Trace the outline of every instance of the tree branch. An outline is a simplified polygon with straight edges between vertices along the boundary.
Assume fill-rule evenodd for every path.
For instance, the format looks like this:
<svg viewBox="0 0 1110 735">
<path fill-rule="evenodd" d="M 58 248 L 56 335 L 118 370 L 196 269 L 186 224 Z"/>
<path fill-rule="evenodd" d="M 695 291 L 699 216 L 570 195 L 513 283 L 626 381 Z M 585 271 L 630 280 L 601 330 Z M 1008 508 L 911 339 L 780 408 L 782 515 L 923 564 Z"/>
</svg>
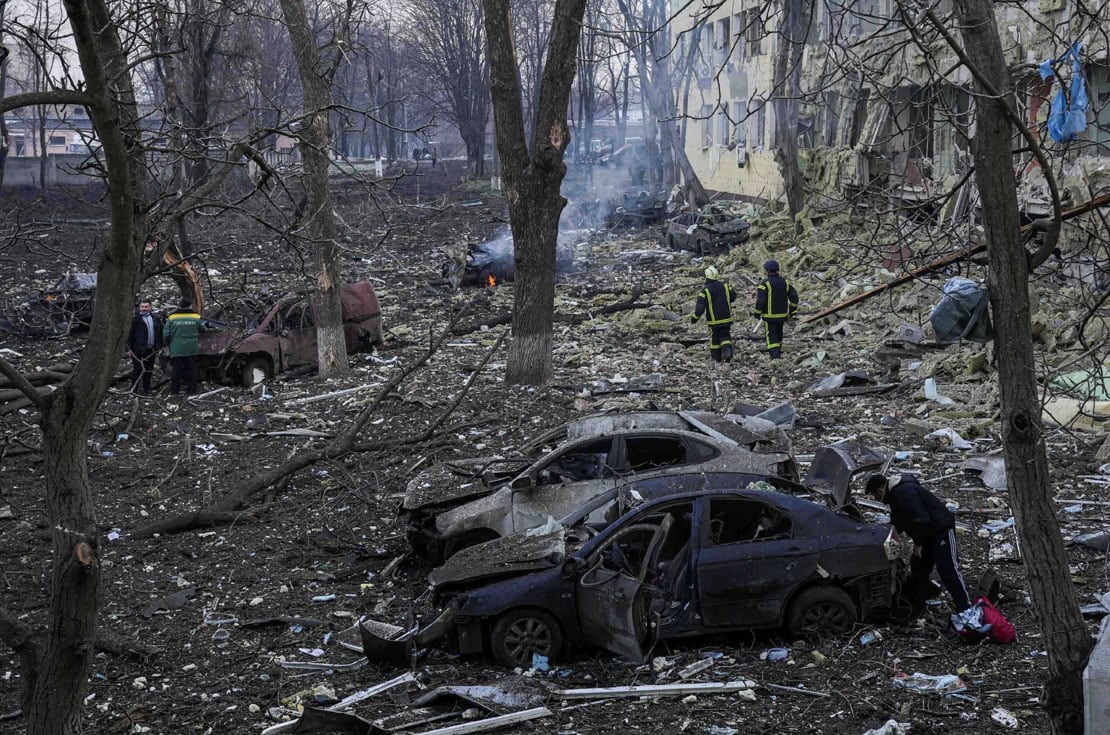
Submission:
<svg viewBox="0 0 1110 735">
<path fill-rule="evenodd" d="M 12 386 L 20 391 L 40 412 L 44 412 L 48 402 L 44 395 L 21 373 L 9 362 L 4 358 L 0 356 L 0 371 L 8 380 Z"/>
<path fill-rule="evenodd" d="M 28 701 L 39 674 L 39 651 L 32 629 L 24 625 L 5 607 L 0 607 L 0 641 L 7 643 L 18 656 L 22 670 L 22 694 L 21 698 L 25 706 Z"/>
<path fill-rule="evenodd" d="M 91 106 L 92 98 L 87 93 L 75 90 L 52 90 L 50 91 L 27 92 L 0 98 L 0 114 L 24 107 L 39 105 L 72 105 Z"/>
</svg>

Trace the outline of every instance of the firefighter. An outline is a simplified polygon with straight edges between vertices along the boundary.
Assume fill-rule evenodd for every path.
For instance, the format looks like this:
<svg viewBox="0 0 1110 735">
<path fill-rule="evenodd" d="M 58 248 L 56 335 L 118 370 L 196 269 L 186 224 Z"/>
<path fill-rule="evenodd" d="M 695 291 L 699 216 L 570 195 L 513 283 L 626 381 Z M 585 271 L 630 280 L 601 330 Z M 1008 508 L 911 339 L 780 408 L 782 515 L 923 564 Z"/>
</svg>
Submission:
<svg viewBox="0 0 1110 735">
<path fill-rule="evenodd" d="M 691 322 L 696 323 L 704 312 L 710 331 L 709 349 L 712 361 L 721 364 L 727 371 L 727 364 L 732 360 L 733 350 L 730 331 L 732 323 L 731 304 L 736 298 L 735 292 L 730 285 L 721 281 L 718 269 L 710 265 L 704 272 L 706 280 L 704 288 L 698 295 L 694 313 L 691 317 Z"/>
<path fill-rule="evenodd" d="M 755 306 L 753 314 L 763 322 L 766 341 L 766 350 L 771 359 L 780 359 L 783 334 L 783 326 L 786 320 L 794 316 L 798 310 L 799 296 L 794 287 L 780 275 L 777 261 L 769 260 L 763 265 L 767 276 L 757 287 Z"/>
</svg>

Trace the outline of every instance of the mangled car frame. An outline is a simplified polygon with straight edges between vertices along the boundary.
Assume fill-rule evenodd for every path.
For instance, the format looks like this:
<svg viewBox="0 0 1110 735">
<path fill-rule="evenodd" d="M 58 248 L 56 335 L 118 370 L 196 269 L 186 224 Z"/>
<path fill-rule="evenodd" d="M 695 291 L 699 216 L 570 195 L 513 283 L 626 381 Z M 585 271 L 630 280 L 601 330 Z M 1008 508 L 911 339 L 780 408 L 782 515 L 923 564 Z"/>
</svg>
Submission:
<svg viewBox="0 0 1110 735">
<path fill-rule="evenodd" d="M 436 560 L 471 545 L 544 524 L 548 517 L 560 517 L 627 480 L 693 472 L 739 472 L 797 480 L 797 469 L 785 433 L 772 422 L 757 418 L 725 417 L 706 412 L 672 412 L 662 411 L 596 415 L 580 418 L 554 430 L 522 448 L 519 457 L 486 457 L 448 462 L 425 470 L 408 483 L 402 507 L 410 519 L 410 541 L 414 549 Z M 597 509 L 595 519 L 603 517 L 605 509 Z"/>
<path fill-rule="evenodd" d="M 596 525 L 588 521 L 593 504 L 588 504 L 561 522 L 462 551 L 429 577 L 445 613 L 421 633 L 423 643 L 438 635 L 449 649 L 462 653 L 490 653 L 503 665 L 530 667 L 534 653 L 555 660 L 586 644 L 602 648 L 639 663 L 654 641 L 757 628 L 784 628 L 793 636 L 815 637 L 843 635 L 864 619 L 877 615 L 904 615 L 898 593 L 904 575 L 889 526 L 866 523 L 802 497 L 780 493 L 728 472 L 711 481 L 712 489 L 656 497 L 637 506 L 634 499 L 653 496 L 652 481 L 635 482 L 615 492 L 634 506 L 615 522 Z M 689 482 L 696 485 L 704 476 L 691 474 Z"/>
<path fill-rule="evenodd" d="M 249 321 L 245 328 L 227 328 L 201 333 L 199 344 L 199 368 L 206 377 L 250 386 L 293 368 L 315 364 L 318 358 L 315 310 L 310 300 L 303 294 L 289 294 Z M 342 294 L 342 313 L 344 333 L 348 353 L 362 352 L 382 343 L 382 327 L 381 312 L 377 296 L 369 282 L 361 281 L 344 286 Z"/>
</svg>

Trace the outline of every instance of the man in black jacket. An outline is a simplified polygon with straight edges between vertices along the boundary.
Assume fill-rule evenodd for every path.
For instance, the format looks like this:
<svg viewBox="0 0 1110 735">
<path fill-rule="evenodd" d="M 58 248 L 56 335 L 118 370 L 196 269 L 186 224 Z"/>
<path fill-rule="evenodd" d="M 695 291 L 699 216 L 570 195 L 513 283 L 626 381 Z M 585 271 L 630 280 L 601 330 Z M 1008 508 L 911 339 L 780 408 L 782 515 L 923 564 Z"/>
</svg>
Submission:
<svg viewBox="0 0 1110 735">
<path fill-rule="evenodd" d="M 721 281 L 718 269 L 712 265 L 705 269 L 705 284 L 697 299 L 694 313 L 691 317 L 691 322 L 696 323 L 704 312 L 710 331 L 710 354 L 713 362 L 726 364 L 731 361 L 733 350 L 730 331 L 732 323 L 731 304 L 737 297 L 731 286 Z"/>
<path fill-rule="evenodd" d="M 914 547 L 911 563 L 911 578 L 919 588 L 929 584 L 929 576 L 935 566 L 945 587 L 951 596 L 956 612 L 961 612 L 970 606 L 969 596 L 960 571 L 954 531 L 954 515 L 938 498 L 927 490 L 913 476 L 872 474 L 866 481 L 866 492 L 890 507 L 892 524 L 899 533 L 909 535 L 913 541 Z"/>
<path fill-rule="evenodd" d="M 138 309 L 133 318 L 128 343 L 128 354 L 131 360 L 131 391 L 149 395 L 151 391 L 151 383 L 156 357 L 163 344 L 162 332 L 163 326 L 159 317 L 152 312 L 152 304 L 147 298 L 140 302 Z"/>
<path fill-rule="evenodd" d="M 769 260 L 763 265 L 767 277 L 757 286 L 754 315 L 763 321 L 767 352 L 771 359 L 781 358 L 781 351 L 784 323 L 797 312 L 799 304 L 799 296 L 793 285 L 779 274 L 779 266 L 776 260 Z"/>
</svg>

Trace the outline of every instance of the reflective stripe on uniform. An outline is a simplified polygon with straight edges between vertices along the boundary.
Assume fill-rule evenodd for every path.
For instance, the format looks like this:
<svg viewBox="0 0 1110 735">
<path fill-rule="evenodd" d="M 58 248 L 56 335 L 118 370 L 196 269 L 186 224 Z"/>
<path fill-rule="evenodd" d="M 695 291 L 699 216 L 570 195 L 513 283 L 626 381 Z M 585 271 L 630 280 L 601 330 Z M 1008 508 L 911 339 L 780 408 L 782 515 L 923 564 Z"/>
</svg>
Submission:
<svg viewBox="0 0 1110 735">
<path fill-rule="evenodd" d="M 706 300 L 707 309 L 706 313 L 707 317 L 707 324 L 710 326 L 731 323 L 732 321 L 731 315 L 723 318 L 717 318 L 714 309 L 712 295 L 707 287 L 700 295 Z M 729 284 L 723 284 L 725 303 L 727 307 L 730 301 L 731 287 Z"/>
<path fill-rule="evenodd" d="M 765 340 L 767 349 L 771 349 L 781 347 L 781 342 L 771 343 L 770 330 L 769 323 L 765 321 L 763 323 L 765 335 Z"/>
</svg>

